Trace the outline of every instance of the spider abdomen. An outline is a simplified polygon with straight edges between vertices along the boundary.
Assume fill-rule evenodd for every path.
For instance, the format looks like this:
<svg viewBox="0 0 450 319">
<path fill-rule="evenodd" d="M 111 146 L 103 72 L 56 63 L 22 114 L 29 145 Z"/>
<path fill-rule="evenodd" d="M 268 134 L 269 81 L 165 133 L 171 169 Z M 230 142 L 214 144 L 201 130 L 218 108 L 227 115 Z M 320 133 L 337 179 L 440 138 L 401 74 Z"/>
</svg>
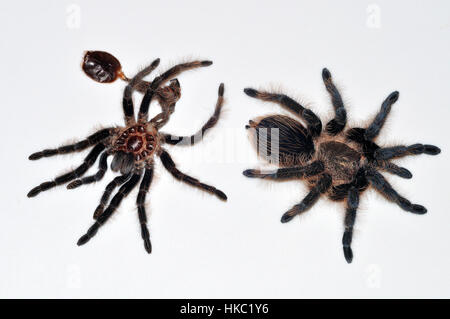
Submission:
<svg viewBox="0 0 450 319">
<path fill-rule="evenodd" d="M 319 147 L 318 158 L 324 163 L 325 169 L 332 177 L 333 181 L 348 182 L 353 180 L 359 168 L 360 164 L 361 154 L 347 145 L 343 143 L 335 141 L 328 141 L 320 144 Z"/>
<path fill-rule="evenodd" d="M 281 115 L 271 115 L 260 119 L 257 121 L 250 121 L 250 127 L 255 129 L 256 140 L 258 151 L 260 156 L 267 156 L 271 158 L 277 152 L 280 166 L 298 165 L 307 161 L 311 158 L 315 151 L 312 137 L 304 126 L 298 121 L 287 116 Z M 265 151 L 265 155 L 260 153 Z"/>
</svg>

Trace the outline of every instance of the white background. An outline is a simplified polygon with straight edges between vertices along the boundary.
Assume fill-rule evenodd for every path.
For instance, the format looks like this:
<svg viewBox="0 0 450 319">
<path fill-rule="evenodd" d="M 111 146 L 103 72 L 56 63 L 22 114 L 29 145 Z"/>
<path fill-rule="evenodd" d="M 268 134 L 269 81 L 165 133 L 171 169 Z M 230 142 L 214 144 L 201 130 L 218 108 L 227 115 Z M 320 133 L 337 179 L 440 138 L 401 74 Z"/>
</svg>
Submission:
<svg viewBox="0 0 450 319">
<path fill-rule="evenodd" d="M 128 1 L 113 5 L 111 1 L 4 1 L 0 4 L 2 116 L 4 126 L 1 140 L 0 297 L 40 297 L 85 298 L 96 297 L 203 298 L 412 297 L 450 297 L 450 222 L 448 181 L 450 97 L 449 89 L 450 61 L 450 3 L 442 1 Z M 412 181 L 386 176 L 402 195 L 429 208 L 427 216 L 412 215 L 369 190 L 361 199 L 353 243 L 354 261 L 348 266 L 342 254 L 343 206 L 321 199 L 309 212 L 285 225 L 279 222 L 281 215 L 307 193 L 303 182 L 276 183 L 244 178 L 241 171 L 260 165 L 243 129 L 248 120 L 260 115 L 281 112 L 278 106 L 254 100 L 242 94 L 243 87 L 278 88 L 302 100 L 326 121 L 332 109 L 321 79 L 321 69 L 328 66 L 345 99 L 351 123 L 362 125 L 376 113 L 386 95 L 397 89 L 401 94 L 379 139 L 380 145 L 419 142 L 440 145 L 442 153 L 435 157 L 423 155 L 398 161 L 414 173 Z M 87 136 L 101 125 L 122 124 L 121 98 L 124 82 L 101 86 L 82 74 L 80 64 L 84 50 L 107 50 L 119 58 L 128 76 L 157 57 L 162 59 L 160 71 L 183 60 L 199 58 L 213 59 L 213 66 L 179 75 L 183 93 L 171 121 L 163 130 L 176 134 L 193 134 L 213 112 L 219 83 L 226 83 L 224 116 L 201 144 L 193 147 L 167 147 L 180 169 L 227 192 L 228 203 L 173 180 L 157 159 L 157 175 L 147 199 L 153 253 L 147 256 L 141 240 L 133 191 L 94 239 L 81 248 L 75 243 L 92 223 L 92 214 L 107 183 L 115 176 L 109 171 L 101 182 L 70 191 L 61 186 L 29 200 L 25 195 L 32 187 L 80 164 L 85 153 L 44 159 L 34 162 L 26 160 L 30 153 Z M 155 103 L 151 108 L 154 114 L 159 108 Z"/>
</svg>

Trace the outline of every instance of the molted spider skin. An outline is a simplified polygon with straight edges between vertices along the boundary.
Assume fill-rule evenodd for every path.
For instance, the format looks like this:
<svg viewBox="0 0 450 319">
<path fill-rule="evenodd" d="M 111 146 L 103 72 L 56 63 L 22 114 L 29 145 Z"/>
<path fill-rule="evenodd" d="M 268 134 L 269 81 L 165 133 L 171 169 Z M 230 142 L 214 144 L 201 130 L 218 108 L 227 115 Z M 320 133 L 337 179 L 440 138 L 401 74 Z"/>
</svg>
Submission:
<svg viewBox="0 0 450 319">
<path fill-rule="evenodd" d="M 122 68 L 119 60 L 109 53 L 102 51 L 87 51 L 83 59 L 82 68 L 86 75 L 95 81 L 102 83 L 110 83 L 115 81 L 119 77 L 126 79 L 122 72 Z"/>
<path fill-rule="evenodd" d="M 179 170 L 168 152 L 163 148 L 163 144 L 180 145 L 193 145 L 202 140 L 204 134 L 218 122 L 224 100 L 224 84 L 220 84 L 216 106 L 212 116 L 197 133 L 191 136 L 178 136 L 158 131 L 170 118 L 181 95 L 181 89 L 179 81 L 173 78 L 184 71 L 211 65 L 212 61 L 195 61 L 176 65 L 148 83 L 142 79 L 151 73 L 159 64 L 161 60 L 157 59 L 130 79 L 123 75 L 119 60 L 107 52 L 99 51 L 87 51 L 83 61 L 83 70 L 91 79 L 103 83 L 113 82 L 118 76 L 128 83 L 123 93 L 123 107 L 125 126 L 102 129 L 79 142 L 53 149 L 46 149 L 28 156 L 31 161 L 46 157 L 80 151 L 93 147 L 81 166 L 50 181 L 42 183 L 34 188 L 28 193 L 28 197 L 33 197 L 44 191 L 69 182 L 66 189 L 73 189 L 85 184 L 93 183 L 102 179 L 108 167 L 107 158 L 112 155 L 111 170 L 121 173 L 108 184 L 94 213 L 94 223 L 78 241 L 77 245 L 83 245 L 96 235 L 101 226 L 111 217 L 121 202 L 137 185 L 141 181 L 136 203 L 144 247 L 149 254 L 152 250 L 145 207 L 145 199 L 153 177 L 155 155 L 159 157 L 164 167 L 178 180 L 216 196 L 223 201 L 227 200 L 225 193 L 210 185 L 201 182 L 197 179 L 183 173 Z M 135 116 L 132 94 L 135 89 L 144 93 L 137 117 Z M 154 97 L 161 105 L 161 112 L 148 121 L 148 109 Z M 82 177 L 93 164 L 100 155 L 99 170 L 93 175 Z M 118 186 L 119 188 L 110 201 L 109 198 Z M 162 85 L 170 80 L 169 86 Z"/>
<path fill-rule="evenodd" d="M 387 199 L 395 203 L 404 210 L 416 214 L 426 214 L 426 207 L 412 203 L 397 193 L 379 171 L 384 171 L 405 178 L 412 178 L 411 172 L 405 168 L 397 166 L 392 160 L 404 156 L 421 154 L 436 155 L 440 153 L 440 148 L 426 144 L 400 145 L 392 147 L 379 147 L 375 141 L 390 111 L 391 107 L 400 97 L 397 91 L 391 93 L 383 102 L 380 110 L 367 128 L 354 128 L 344 131 L 347 120 L 347 113 L 340 94 L 333 82 L 330 71 L 323 68 L 322 77 L 335 111 L 335 117 L 327 123 L 322 133 L 322 122 L 313 112 L 291 98 L 283 94 L 260 92 L 251 88 L 244 89 L 245 95 L 265 101 L 271 101 L 279 104 L 294 114 L 306 124 L 306 128 L 298 121 L 285 115 L 271 115 L 251 120 L 245 128 L 249 129 L 260 156 L 272 162 L 275 158 L 281 168 L 267 173 L 257 169 L 247 169 L 243 173 L 246 177 L 276 180 L 303 179 L 308 183 L 310 190 L 300 203 L 294 206 L 282 216 L 281 222 L 288 222 L 296 216 L 305 212 L 323 195 L 335 201 L 346 201 L 345 229 L 342 240 L 345 260 L 350 264 L 354 258 L 351 246 L 353 231 L 360 195 L 371 185 Z"/>
<path fill-rule="evenodd" d="M 109 83 L 113 82 L 119 78 L 126 82 L 134 81 L 130 86 L 135 90 L 144 94 L 149 88 L 151 83 L 142 79 L 147 74 L 159 65 L 159 58 L 154 61 L 152 66 L 147 67 L 137 74 L 134 78 L 130 79 L 123 72 L 122 67 L 118 59 L 110 53 L 102 51 L 86 51 L 82 61 L 82 68 L 86 75 L 93 80 L 100 83 Z M 181 72 L 191 69 L 208 66 L 212 65 L 212 61 L 204 60 L 206 61 L 195 61 L 179 64 L 167 71 L 164 75 L 165 81 L 170 78 L 174 77 Z M 169 91 L 174 89 L 176 85 L 172 83 L 173 82 L 178 82 L 177 79 L 171 79 L 171 86 L 156 88 L 162 91 L 156 93 L 158 101 L 168 104 L 170 99 L 165 94 Z M 158 95 L 164 95 L 161 97 Z"/>
</svg>

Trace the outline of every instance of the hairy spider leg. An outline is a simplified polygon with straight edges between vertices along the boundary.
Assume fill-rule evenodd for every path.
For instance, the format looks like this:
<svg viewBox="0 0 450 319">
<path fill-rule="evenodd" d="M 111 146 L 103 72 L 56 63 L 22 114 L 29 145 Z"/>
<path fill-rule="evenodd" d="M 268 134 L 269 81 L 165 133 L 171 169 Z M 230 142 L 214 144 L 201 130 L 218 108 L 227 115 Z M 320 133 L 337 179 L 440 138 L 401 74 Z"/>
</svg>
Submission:
<svg viewBox="0 0 450 319">
<path fill-rule="evenodd" d="M 206 191 L 210 193 L 214 194 L 219 198 L 225 201 L 228 199 L 224 192 L 212 186 L 205 184 L 194 178 L 183 173 L 176 168 L 176 165 L 169 154 L 166 150 L 162 150 L 161 155 L 160 153 L 160 158 L 164 167 L 171 173 L 174 178 L 190 185 Z"/>
<path fill-rule="evenodd" d="M 323 174 L 311 190 L 306 196 L 299 204 L 295 205 L 288 211 L 282 215 L 281 222 L 284 223 L 288 222 L 293 219 L 293 217 L 304 212 L 308 209 L 313 206 L 320 196 L 322 194 L 326 192 L 331 185 L 332 179 L 329 174 Z"/>
<path fill-rule="evenodd" d="M 65 174 L 61 175 L 57 177 L 52 181 L 44 182 L 32 189 L 27 195 L 29 197 L 33 197 L 39 194 L 40 192 L 48 190 L 58 185 L 60 185 L 82 176 L 95 162 L 100 153 L 105 149 L 105 145 L 100 143 L 95 146 L 87 156 L 84 160 L 83 164 L 71 171 Z"/>
<path fill-rule="evenodd" d="M 372 122 L 365 131 L 364 137 L 368 140 L 372 140 L 377 137 L 380 131 L 384 124 L 393 104 L 397 101 L 399 97 L 399 91 L 394 91 L 386 98 L 382 104 L 380 111 L 377 114 Z"/>
<path fill-rule="evenodd" d="M 152 250 L 149 231 L 147 225 L 147 219 L 145 207 L 145 201 L 146 195 L 148 191 L 153 178 L 153 171 L 154 171 L 153 167 L 148 167 L 150 168 L 145 169 L 145 173 L 140 185 L 139 191 L 136 202 L 138 210 L 138 215 L 141 228 L 141 236 L 144 242 L 144 246 L 148 254 L 150 254 Z"/>
<path fill-rule="evenodd" d="M 156 96 L 158 99 L 162 111 L 151 119 L 150 122 L 153 126 L 159 130 L 163 126 L 167 123 L 171 114 L 175 111 L 175 106 L 181 95 L 181 88 L 179 82 L 177 78 L 170 80 L 170 84 L 164 87 L 161 87 L 156 90 Z M 145 118 L 140 120 L 140 122 L 144 122 L 148 120 Z"/>
<path fill-rule="evenodd" d="M 128 86 L 133 90 L 137 89 L 137 88 L 143 81 L 144 83 L 143 78 L 149 75 L 154 70 L 158 67 L 160 63 L 160 59 L 158 58 L 157 58 L 149 65 L 145 67 L 140 71 L 130 80 L 128 78 Z"/>
<path fill-rule="evenodd" d="M 303 119 L 307 124 L 308 131 L 312 137 L 318 137 L 321 133 L 322 127 L 322 123 L 320 119 L 314 112 L 309 109 L 305 108 L 300 104 L 291 98 L 286 95 L 266 92 L 260 92 L 254 89 L 250 88 L 245 88 L 244 93 L 251 97 L 253 97 L 265 101 L 271 101 L 279 104 L 292 112 Z"/>
<path fill-rule="evenodd" d="M 401 167 L 400 167 L 395 164 L 388 161 L 382 160 L 377 160 L 373 163 L 375 163 L 376 167 L 380 169 L 385 171 L 403 178 L 410 179 L 412 178 L 412 174 L 408 169 Z"/>
<path fill-rule="evenodd" d="M 29 160 L 37 160 L 44 157 L 50 157 L 59 154 L 66 154 L 83 150 L 100 142 L 105 139 L 111 135 L 111 128 L 106 128 L 100 130 L 89 136 L 84 140 L 78 142 L 74 144 L 66 145 L 60 147 L 55 149 L 46 149 L 42 151 L 34 153 L 29 156 Z"/>
<path fill-rule="evenodd" d="M 98 205 L 94 212 L 93 219 L 97 219 L 99 215 L 103 212 L 106 205 L 112 192 L 116 187 L 120 186 L 126 182 L 130 177 L 132 173 L 128 173 L 116 177 L 107 185 Z"/>
<path fill-rule="evenodd" d="M 100 157 L 99 163 L 99 167 L 98 171 L 94 174 L 80 179 L 77 179 L 73 181 L 67 185 L 67 189 L 73 189 L 78 187 L 84 184 L 87 184 L 99 181 L 103 178 L 105 173 L 107 169 L 107 159 L 109 155 L 109 153 L 104 151 Z"/>
<path fill-rule="evenodd" d="M 355 222 L 357 209 L 359 204 L 359 193 L 356 187 L 352 186 L 349 191 L 347 199 L 347 205 L 344 223 L 345 229 L 342 240 L 344 255 L 345 258 L 348 263 L 351 263 L 353 258 L 353 253 L 351 247 L 352 238 L 353 234 L 353 229 Z"/>
<path fill-rule="evenodd" d="M 393 104 L 397 101 L 399 97 L 399 91 L 394 91 L 384 100 L 380 109 L 371 123 L 367 128 L 353 128 L 347 131 L 346 135 L 348 139 L 359 143 L 362 147 L 365 156 L 371 161 L 375 160 L 374 155 L 375 151 L 380 148 L 377 144 L 372 141 L 378 136 L 379 133 L 384 124 Z"/>
<path fill-rule="evenodd" d="M 162 133 L 165 142 L 172 145 L 194 145 L 203 139 L 204 134 L 211 128 L 215 126 L 219 119 L 224 100 L 223 95 L 224 97 L 224 85 L 225 84 L 221 83 L 218 90 L 218 97 L 215 109 L 213 114 L 197 133 L 193 135 L 189 136 L 178 136 L 170 134 Z"/>
<path fill-rule="evenodd" d="M 420 144 L 412 144 L 414 145 L 407 146 L 401 145 L 392 147 L 380 148 L 375 151 L 374 156 L 376 159 L 387 160 L 389 159 L 402 157 L 410 155 L 417 155 L 421 154 L 436 155 L 440 153 L 440 149 L 437 146 L 425 144 L 426 145 Z"/>
<path fill-rule="evenodd" d="M 327 133 L 331 135 L 335 135 L 341 132 L 344 128 L 346 124 L 347 120 L 347 115 L 345 107 L 341 96 L 338 90 L 334 84 L 332 80 L 331 74 L 327 68 L 322 69 L 322 78 L 326 88 L 331 98 L 332 103 L 335 111 L 335 116 L 332 120 L 327 123 L 326 128 Z"/>
<path fill-rule="evenodd" d="M 421 205 L 416 204 L 412 204 L 410 201 L 398 194 L 379 172 L 373 169 L 367 169 L 366 174 L 367 178 L 372 185 L 382 194 L 388 199 L 396 203 L 400 207 L 404 210 L 416 214 L 424 214 L 427 212 L 426 208 Z"/>
<path fill-rule="evenodd" d="M 183 72 L 184 71 L 199 67 L 208 66 L 212 64 L 212 61 L 194 61 L 192 62 L 179 64 L 171 68 L 154 79 L 149 86 L 146 91 L 141 103 L 138 118 L 139 122 L 146 122 L 147 120 L 149 107 L 155 92 L 161 85 L 168 80 Z"/>
<path fill-rule="evenodd" d="M 346 135 L 348 139 L 359 143 L 362 147 L 365 156 L 371 161 L 375 160 L 374 154 L 380 147 L 375 143 L 373 141 L 378 135 L 385 122 L 388 115 L 390 113 L 391 107 L 399 98 L 399 91 L 394 91 L 384 100 L 380 109 L 371 123 L 367 128 L 353 128 L 347 131 Z"/>
<path fill-rule="evenodd" d="M 146 76 L 152 72 L 160 63 L 160 58 L 154 60 L 151 64 L 139 72 L 131 79 L 127 85 L 124 90 L 123 99 L 123 109 L 125 118 L 125 122 L 127 125 L 135 123 L 134 112 L 134 107 L 132 97 L 132 93 L 137 84 L 142 80 L 142 78 Z"/>
<path fill-rule="evenodd" d="M 109 205 L 97 218 L 94 224 L 88 229 L 87 233 L 80 237 L 77 243 L 78 246 L 84 245 L 86 243 L 93 237 L 95 236 L 98 230 L 109 218 L 115 212 L 117 208 L 120 204 L 124 197 L 126 197 L 131 191 L 138 183 L 141 177 L 142 172 L 138 172 L 133 174 L 129 180 L 124 184 L 123 184 L 119 190 L 112 199 Z"/>
<path fill-rule="evenodd" d="M 315 161 L 307 165 L 285 168 L 281 168 L 276 170 L 272 172 L 263 172 L 257 169 L 249 169 L 244 171 L 242 175 L 253 178 L 258 178 L 276 180 L 280 180 L 294 178 L 301 178 L 313 176 L 320 174 L 324 171 L 324 164 L 320 161 Z"/>
<path fill-rule="evenodd" d="M 384 124 L 393 104 L 398 100 L 399 94 L 396 90 L 388 96 L 383 102 L 380 110 L 377 114 L 372 122 L 367 129 L 359 128 L 352 128 L 347 133 L 348 138 L 362 145 L 365 156 L 377 167 L 388 172 L 404 178 L 412 178 L 412 174 L 405 168 L 400 167 L 388 161 L 393 158 L 425 153 L 431 155 L 436 155 L 440 153 L 440 149 L 433 145 L 416 144 L 408 146 L 398 146 L 381 148 L 372 141 L 379 133 Z"/>
</svg>

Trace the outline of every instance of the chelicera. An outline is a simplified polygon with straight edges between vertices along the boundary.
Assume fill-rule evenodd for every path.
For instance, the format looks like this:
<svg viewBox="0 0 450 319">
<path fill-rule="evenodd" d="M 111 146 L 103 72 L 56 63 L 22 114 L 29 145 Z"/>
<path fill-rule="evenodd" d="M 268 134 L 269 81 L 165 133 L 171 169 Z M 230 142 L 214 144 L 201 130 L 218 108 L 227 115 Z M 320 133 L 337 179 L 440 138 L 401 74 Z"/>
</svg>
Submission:
<svg viewBox="0 0 450 319">
<path fill-rule="evenodd" d="M 121 172 L 107 186 L 94 213 L 95 222 L 78 241 L 77 245 L 83 245 L 95 236 L 101 226 L 110 218 L 122 201 L 137 185 L 141 180 L 137 200 L 138 216 L 141 227 L 141 234 L 146 251 L 150 253 L 152 249 L 145 207 L 145 199 L 153 177 L 155 157 L 159 157 L 164 167 L 171 173 L 174 178 L 217 196 L 221 200 L 227 200 L 225 193 L 180 171 L 163 145 L 192 145 L 201 140 L 205 132 L 216 124 L 219 118 L 224 100 L 224 85 L 220 83 L 216 106 L 213 114 L 198 132 L 191 136 L 177 136 L 159 131 L 165 125 L 174 111 L 176 103 L 182 94 L 178 80 L 173 78 L 181 72 L 195 68 L 212 65 L 212 61 L 195 61 L 176 65 L 149 82 L 142 80 L 160 64 L 158 58 L 130 79 L 124 75 L 119 61 L 109 53 L 101 51 L 90 51 L 85 54 L 82 67 L 86 74 L 95 81 L 102 83 L 110 83 L 119 78 L 127 82 L 123 96 L 123 107 L 125 126 L 112 127 L 101 129 L 83 140 L 76 143 L 34 153 L 29 156 L 30 161 L 55 155 L 81 151 L 93 147 L 90 152 L 79 167 L 50 181 L 42 183 L 34 188 L 28 193 L 28 197 L 33 197 L 56 186 L 68 183 L 67 188 L 71 189 L 101 180 L 107 169 L 109 156 L 113 157 L 110 166 L 113 172 Z M 132 95 L 134 89 L 144 93 L 137 117 L 135 117 Z M 148 111 L 154 97 L 159 102 L 162 111 L 148 121 Z M 99 156 L 99 170 L 93 175 L 83 177 L 90 167 L 94 165 Z M 117 193 L 109 200 L 112 192 L 119 187 Z M 162 86 L 169 80 L 169 85 Z"/>
<path fill-rule="evenodd" d="M 306 127 L 296 119 L 282 115 L 269 115 L 250 121 L 246 128 L 250 129 L 261 155 L 281 167 L 275 171 L 263 172 L 258 169 L 245 170 L 243 174 L 248 177 L 276 180 L 301 179 L 308 183 L 310 190 L 300 203 L 294 206 L 282 215 L 281 222 L 285 223 L 290 221 L 297 215 L 304 214 L 323 194 L 335 201 L 346 201 L 346 212 L 344 222 L 345 229 L 342 241 L 345 259 L 348 263 L 352 262 L 353 254 L 351 247 L 353 231 L 360 195 L 371 185 L 388 200 L 394 202 L 404 210 L 416 214 L 424 214 L 428 211 L 422 205 L 414 204 L 399 194 L 389 183 L 379 171 L 384 171 L 405 178 L 412 178 L 410 171 L 395 164 L 394 159 L 406 156 L 420 154 L 438 155 L 441 149 L 433 145 L 424 144 L 400 145 L 385 147 L 377 145 L 375 141 L 393 105 L 399 98 L 399 92 L 392 92 L 384 101 L 379 112 L 366 128 L 354 128 L 344 131 L 347 120 L 347 114 L 341 95 L 332 80 L 331 74 L 327 69 L 323 69 L 322 76 L 326 88 L 331 97 L 335 112 L 334 118 L 328 122 L 323 133 L 321 119 L 312 111 L 284 94 L 262 92 L 247 87 L 244 91 L 248 96 L 262 100 L 274 102 L 289 110 L 306 123 Z"/>
</svg>

